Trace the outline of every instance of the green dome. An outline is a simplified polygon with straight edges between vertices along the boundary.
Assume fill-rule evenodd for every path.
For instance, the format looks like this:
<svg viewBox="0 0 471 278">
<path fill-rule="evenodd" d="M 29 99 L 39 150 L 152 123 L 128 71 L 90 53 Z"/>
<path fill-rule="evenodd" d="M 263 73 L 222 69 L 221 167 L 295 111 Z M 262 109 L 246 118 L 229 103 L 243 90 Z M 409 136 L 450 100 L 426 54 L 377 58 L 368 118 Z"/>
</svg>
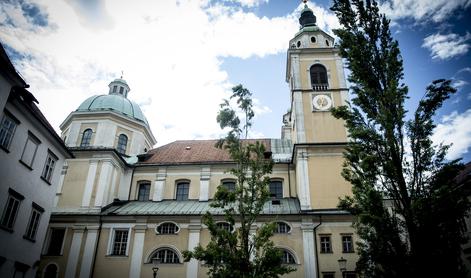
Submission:
<svg viewBox="0 0 471 278">
<path fill-rule="evenodd" d="M 80 105 L 76 111 L 81 112 L 104 111 L 113 111 L 124 115 L 130 118 L 135 120 L 140 121 L 148 125 L 148 123 L 138 104 L 124 97 L 119 95 L 96 95 L 88 98 Z"/>
</svg>

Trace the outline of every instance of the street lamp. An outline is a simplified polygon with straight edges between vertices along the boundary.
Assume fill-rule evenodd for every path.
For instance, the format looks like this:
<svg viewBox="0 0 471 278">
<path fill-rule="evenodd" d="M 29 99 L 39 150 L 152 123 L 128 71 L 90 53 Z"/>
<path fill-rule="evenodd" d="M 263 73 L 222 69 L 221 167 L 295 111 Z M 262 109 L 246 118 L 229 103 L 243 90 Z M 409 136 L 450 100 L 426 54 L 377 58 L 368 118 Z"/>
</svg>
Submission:
<svg viewBox="0 0 471 278">
<path fill-rule="evenodd" d="M 157 277 L 157 273 L 159 269 L 158 264 L 160 263 L 160 259 L 158 258 L 152 258 L 152 262 L 153 266 L 152 268 L 153 274 L 153 278 L 156 278 Z"/>
<path fill-rule="evenodd" d="M 340 270 L 342 274 L 342 277 L 344 278 L 344 274 L 347 269 L 346 266 L 347 260 L 342 257 L 338 260 Z"/>
</svg>

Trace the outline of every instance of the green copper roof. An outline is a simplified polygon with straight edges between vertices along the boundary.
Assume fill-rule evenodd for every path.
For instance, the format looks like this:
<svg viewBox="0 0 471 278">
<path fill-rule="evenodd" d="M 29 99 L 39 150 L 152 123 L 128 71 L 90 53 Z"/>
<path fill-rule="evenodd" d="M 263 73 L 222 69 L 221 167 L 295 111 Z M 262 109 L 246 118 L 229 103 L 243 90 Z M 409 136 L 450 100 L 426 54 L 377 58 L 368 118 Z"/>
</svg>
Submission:
<svg viewBox="0 0 471 278">
<path fill-rule="evenodd" d="M 113 111 L 124 115 L 132 119 L 140 121 L 148 125 L 148 123 L 138 104 L 122 96 L 118 95 L 97 95 L 91 97 L 87 99 L 80 105 L 76 111 L 80 112 L 95 111 Z"/>
<path fill-rule="evenodd" d="M 201 215 L 209 211 L 213 214 L 220 215 L 224 214 L 222 210 L 218 208 L 214 208 L 210 207 L 210 202 L 201 202 L 197 200 L 180 201 L 172 200 L 165 200 L 160 202 L 146 201 L 132 201 L 120 206 L 112 206 L 107 210 L 103 211 L 104 215 L 110 214 L 113 215 Z M 284 198 L 280 200 L 280 204 L 274 204 L 270 201 L 265 204 L 262 213 L 266 215 L 291 214 L 298 214 L 300 211 L 299 201 L 294 198 Z"/>
</svg>

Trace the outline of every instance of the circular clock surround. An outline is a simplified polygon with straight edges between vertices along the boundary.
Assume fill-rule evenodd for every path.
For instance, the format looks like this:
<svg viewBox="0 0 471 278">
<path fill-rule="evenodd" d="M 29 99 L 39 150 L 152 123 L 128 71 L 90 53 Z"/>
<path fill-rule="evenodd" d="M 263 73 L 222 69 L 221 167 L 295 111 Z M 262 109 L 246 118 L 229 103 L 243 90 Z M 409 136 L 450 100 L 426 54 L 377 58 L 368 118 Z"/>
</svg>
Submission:
<svg viewBox="0 0 471 278">
<path fill-rule="evenodd" d="M 330 96 L 328 95 L 323 94 L 313 95 L 313 108 L 316 110 L 324 111 L 330 109 L 332 106 L 332 100 Z"/>
</svg>

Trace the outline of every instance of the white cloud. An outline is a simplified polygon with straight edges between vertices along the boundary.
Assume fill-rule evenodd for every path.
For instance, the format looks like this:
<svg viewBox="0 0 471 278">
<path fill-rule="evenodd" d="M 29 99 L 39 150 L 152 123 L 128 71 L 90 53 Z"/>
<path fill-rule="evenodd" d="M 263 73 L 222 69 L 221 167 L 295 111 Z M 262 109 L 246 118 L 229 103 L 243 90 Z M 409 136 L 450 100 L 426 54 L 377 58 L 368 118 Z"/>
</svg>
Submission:
<svg viewBox="0 0 471 278">
<path fill-rule="evenodd" d="M 460 36 L 454 33 L 450 33 L 445 35 L 437 33 L 429 36 L 425 38 L 422 47 L 429 49 L 431 52 L 432 59 L 441 59 L 443 60 L 462 55 L 466 54 L 471 46 L 468 42 L 471 38 L 470 32 L 463 36 Z"/>
<path fill-rule="evenodd" d="M 458 89 L 458 90 L 465 86 L 469 84 L 470 83 L 464 80 L 456 79 L 454 81 L 453 79 L 452 86 L 454 87 Z"/>
<path fill-rule="evenodd" d="M 221 99 L 228 97 L 232 86 L 228 80 L 228 74 L 220 68 L 224 57 L 248 58 L 255 55 L 261 57 L 286 51 L 289 39 L 298 31 L 297 12 L 274 18 L 261 17 L 224 2 L 215 3 L 205 0 L 158 1 L 126 1 L 106 0 L 90 6 L 76 0 L 61 1 L 43 0 L 34 0 L 47 16 L 49 26 L 37 26 L 25 18 L 18 4 L 0 4 L 0 40 L 28 58 L 13 61 L 17 68 L 31 86 L 31 90 L 40 102 L 40 107 L 55 128 L 89 96 L 108 93 L 108 83 L 119 75 L 124 69 L 124 76 L 131 88 L 128 98 L 143 104 L 142 108 L 160 145 L 178 139 L 211 138 L 220 136 L 221 132 L 215 120 L 216 115 Z M 318 7 L 314 7 L 319 26 L 329 30 L 337 24 L 332 13 Z M 257 115 L 271 112 L 270 108 L 257 102 Z M 262 4 L 264 0 L 245 0 L 240 3 L 247 6 Z"/>
<path fill-rule="evenodd" d="M 471 6 L 471 0 L 432 0 L 434 1 L 426 0 L 386 0 L 380 6 L 380 10 L 393 20 L 405 18 L 412 18 L 417 21 L 426 21 L 431 20 L 437 22 L 445 21 L 455 10 L 463 10 Z"/>
<path fill-rule="evenodd" d="M 443 117 L 441 123 L 437 125 L 435 129 L 433 134 L 432 139 L 435 144 L 445 143 L 446 144 L 452 144 L 447 155 L 447 159 L 454 159 L 462 157 L 466 153 L 468 152 L 471 145 L 471 109 L 470 109 L 460 114 L 456 111 L 455 111 L 450 114 Z"/>
<path fill-rule="evenodd" d="M 240 3 L 243 6 L 249 7 L 253 7 L 258 6 L 262 4 L 267 3 L 270 1 L 268 0 L 234 0 L 232 1 Z"/>
</svg>

